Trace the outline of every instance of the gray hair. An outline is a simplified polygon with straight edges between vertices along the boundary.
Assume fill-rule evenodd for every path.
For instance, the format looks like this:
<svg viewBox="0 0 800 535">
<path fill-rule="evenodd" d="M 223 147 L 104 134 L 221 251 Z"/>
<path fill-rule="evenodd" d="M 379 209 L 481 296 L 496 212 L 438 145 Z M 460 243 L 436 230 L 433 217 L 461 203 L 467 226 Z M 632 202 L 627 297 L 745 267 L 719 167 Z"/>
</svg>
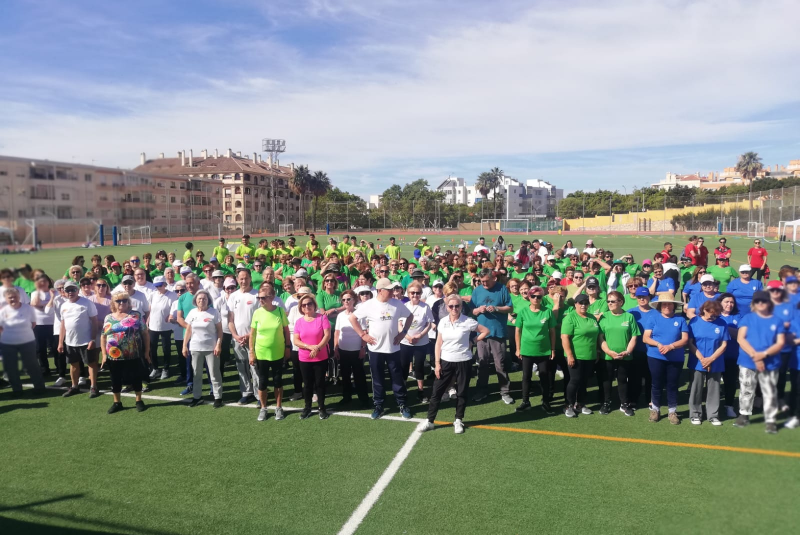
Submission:
<svg viewBox="0 0 800 535">
<path fill-rule="evenodd" d="M 193 278 L 198 279 L 200 278 L 193 272 L 192 273 L 188 273 L 185 275 L 183 280 L 186 281 Z"/>
<path fill-rule="evenodd" d="M 492 269 L 486 268 L 482 268 L 479 273 L 479 277 L 495 276 L 494 275 L 494 273 Z"/>
<path fill-rule="evenodd" d="M 15 295 L 19 297 L 19 290 L 15 287 L 11 286 L 13 287 L 6 288 L 4 291 L 4 296 L 8 297 L 10 295 Z"/>
<path fill-rule="evenodd" d="M 205 290 L 200 290 L 194 294 L 193 299 L 193 303 L 196 307 L 197 305 L 197 298 L 202 295 L 205 295 L 208 301 L 210 307 L 212 300 L 211 296 L 209 292 Z"/>
</svg>

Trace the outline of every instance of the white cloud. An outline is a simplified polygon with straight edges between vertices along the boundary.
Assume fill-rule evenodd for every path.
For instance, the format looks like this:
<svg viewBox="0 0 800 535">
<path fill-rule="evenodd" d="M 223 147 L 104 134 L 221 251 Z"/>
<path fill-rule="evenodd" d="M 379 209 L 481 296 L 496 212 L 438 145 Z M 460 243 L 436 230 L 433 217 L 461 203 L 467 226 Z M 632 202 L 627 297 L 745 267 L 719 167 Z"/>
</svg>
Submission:
<svg viewBox="0 0 800 535">
<path fill-rule="evenodd" d="M 309 7 L 311 16 L 340 18 L 350 14 L 376 21 L 350 48 L 331 51 L 322 59 L 286 52 L 299 63 L 277 72 L 266 59 L 261 73 L 242 69 L 239 79 L 220 79 L 213 73 L 196 73 L 197 88 L 178 92 L 147 89 L 143 99 L 135 87 L 122 90 L 107 83 L 86 91 L 109 104 L 122 101 L 129 113 L 104 118 L 18 106 L 9 110 L 12 120 L 0 126 L 0 151 L 9 154 L 99 162 L 123 166 L 136 165 L 139 151 L 175 153 L 178 149 L 229 148 L 249 153 L 259 148 L 261 137 L 285 137 L 289 151 L 283 162 L 294 160 L 327 171 L 337 185 L 361 194 L 384 189 L 390 181 L 414 180 L 423 172 L 437 172 L 430 182 L 452 170 L 453 161 L 488 159 L 503 167 L 503 156 L 723 142 L 754 136 L 774 137 L 782 122 L 741 120 L 795 101 L 799 82 L 800 35 L 795 27 L 800 5 L 791 0 L 756 2 L 713 0 L 689 3 L 638 1 L 548 3 L 496 17 L 442 22 L 440 32 L 431 19 L 442 14 L 421 13 L 427 35 L 408 30 L 409 40 L 377 40 L 384 14 L 362 1 L 345 10 L 334 3 L 320 0 Z M 404 21 L 392 20 L 393 36 L 398 22 L 414 25 L 413 8 Z M 397 7 L 390 1 L 388 9 L 396 17 Z M 200 34 L 205 48 L 211 36 Z"/>
</svg>

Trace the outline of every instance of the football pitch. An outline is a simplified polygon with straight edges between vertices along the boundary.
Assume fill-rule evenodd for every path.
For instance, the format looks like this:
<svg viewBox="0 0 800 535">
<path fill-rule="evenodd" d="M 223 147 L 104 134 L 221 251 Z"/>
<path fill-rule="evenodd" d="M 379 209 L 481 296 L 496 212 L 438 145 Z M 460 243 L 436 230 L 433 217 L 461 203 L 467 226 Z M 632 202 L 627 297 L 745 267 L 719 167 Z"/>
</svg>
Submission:
<svg viewBox="0 0 800 535">
<path fill-rule="evenodd" d="M 415 428 L 425 418 L 427 406 L 416 402 L 416 387 L 408 382 L 413 421 L 403 421 L 389 391 L 386 417 L 375 422 L 356 404 L 340 405 L 340 386 L 328 386 L 328 406 L 335 413 L 324 422 L 314 416 L 302 422 L 293 410 L 284 421 L 258 422 L 256 404 L 238 407 L 239 391 L 235 366 L 225 367 L 224 408 L 215 410 L 208 404 L 189 409 L 172 379 L 152 382 L 152 391 L 144 395 L 149 410 L 137 414 L 131 397 L 122 397 L 126 410 L 107 416 L 111 395 L 88 399 L 88 392 L 64 399 L 59 389 L 15 399 L 8 388 L 0 390 L 0 534 L 137 533 L 155 535 L 209 533 L 325 534 L 646 533 L 766 533 L 791 532 L 800 522 L 795 498 L 800 494 L 800 430 L 765 435 L 762 415 L 757 412 L 750 427 L 736 430 L 727 419 L 721 427 L 691 425 L 688 420 L 688 370 L 683 371 L 680 393 L 681 426 L 647 422 L 646 409 L 629 418 L 618 411 L 600 416 L 597 386 L 591 379 L 587 401 L 596 414 L 570 419 L 563 417 L 563 382 L 556 380 L 555 416 L 542 412 L 540 395 L 530 399 L 534 408 L 520 414 L 502 402 L 493 380 L 487 400 L 467 403 L 464 435 L 453 435 L 454 401 L 442 403 L 435 431 L 419 434 Z M 162 248 L 183 253 L 183 242 L 112 248 L 46 250 L 35 254 L 3 256 L 5 266 L 26 263 L 61 275 L 74 255 L 115 254 L 118 259 Z M 571 238 L 579 248 L 588 237 L 618 255 L 632 253 L 637 261 L 655 254 L 667 240 L 682 248 L 686 240 L 679 236 L 605 236 L 600 232 L 589 235 L 544 235 L 558 247 Z M 734 265 L 745 262 L 751 239 L 729 236 Z M 774 278 L 782 264 L 796 265 L 795 258 L 767 243 Z M 428 235 L 430 244 L 454 249 L 461 240 L 475 241 L 477 236 L 433 235 Z M 521 372 L 512 373 L 512 395 L 519 404 Z M 195 249 L 209 253 L 216 241 L 195 242 Z M 290 374 L 284 375 L 285 397 L 294 393 Z M 369 240 L 388 243 L 388 235 L 362 234 Z M 400 244 L 405 257 L 413 257 L 408 237 Z M 110 391 L 109 374 L 102 373 L 99 387 Z M 522 236 L 507 233 L 505 242 L 518 244 Z M 302 401 L 284 405 L 299 411 Z M 709 245 L 716 244 L 715 236 L 705 235 Z M 205 379 L 203 395 L 208 399 L 209 385 Z"/>
</svg>

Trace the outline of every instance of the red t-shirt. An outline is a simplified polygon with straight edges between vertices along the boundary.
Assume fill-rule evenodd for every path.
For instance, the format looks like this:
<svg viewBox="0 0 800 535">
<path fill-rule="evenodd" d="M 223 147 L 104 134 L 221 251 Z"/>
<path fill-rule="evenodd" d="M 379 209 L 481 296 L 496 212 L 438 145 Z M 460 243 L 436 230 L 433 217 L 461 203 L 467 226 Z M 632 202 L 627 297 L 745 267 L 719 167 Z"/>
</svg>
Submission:
<svg viewBox="0 0 800 535">
<path fill-rule="evenodd" d="M 697 248 L 694 244 L 690 243 L 685 246 L 684 252 L 684 256 L 690 258 L 692 265 L 699 265 L 700 260 L 699 256 L 699 252 Z M 690 253 L 693 251 L 694 255 Z"/>
<path fill-rule="evenodd" d="M 703 266 L 707 266 L 708 264 L 708 250 L 705 246 L 701 246 L 698 250 L 699 256 L 699 265 Z"/>
<path fill-rule="evenodd" d="M 666 250 L 663 250 L 660 254 L 660 260 L 662 262 L 668 262 L 671 255 L 671 253 Z M 659 260 L 659 259 L 657 259 L 655 260 Z"/>
<path fill-rule="evenodd" d="M 754 247 L 749 249 L 748 254 L 750 258 L 750 263 L 751 267 L 755 269 L 759 269 L 764 266 L 768 253 L 766 249 L 761 247 Z"/>
</svg>

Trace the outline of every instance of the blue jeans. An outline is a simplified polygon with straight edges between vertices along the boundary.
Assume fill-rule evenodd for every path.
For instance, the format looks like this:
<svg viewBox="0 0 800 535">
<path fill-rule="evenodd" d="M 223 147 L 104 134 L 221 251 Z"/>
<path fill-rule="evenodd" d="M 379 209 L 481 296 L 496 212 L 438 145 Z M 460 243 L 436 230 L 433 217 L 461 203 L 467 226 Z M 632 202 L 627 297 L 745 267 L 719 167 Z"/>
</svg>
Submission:
<svg viewBox="0 0 800 535">
<path fill-rule="evenodd" d="M 372 380 L 373 392 L 373 399 L 375 407 L 384 405 L 385 393 L 385 387 L 383 381 L 385 374 L 385 369 L 388 368 L 393 390 L 398 406 L 405 405 L 407 392 L 406 387 L 406 379 L 408 375 L 408 367 L 403 371 L 403 360 L 399 351 L 395 353 L 379 353 L 370 351 L 370 371 Z"/>
<path fill-rule="evenodd" d="M 683 368 L 683 361 L 678 361 L 674 362 L 648 357 L 648 363 L 652 378 L 651 401 L 654 409 L 659 409 L 662 405 L 662 390 L 666 385 L 667 395 L 667 401 L 670 412 L 675 412 L 678 405 L 678 386 L 680 374 Z"/>
</svg>

